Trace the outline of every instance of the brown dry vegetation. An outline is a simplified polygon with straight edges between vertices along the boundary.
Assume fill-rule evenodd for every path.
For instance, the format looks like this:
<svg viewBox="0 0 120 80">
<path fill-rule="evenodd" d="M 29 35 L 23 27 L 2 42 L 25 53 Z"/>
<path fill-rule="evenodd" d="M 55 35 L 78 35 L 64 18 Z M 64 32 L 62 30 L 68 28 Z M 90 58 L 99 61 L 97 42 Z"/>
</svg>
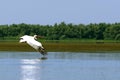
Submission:
<svg viewBox="0 0 120 80">
<path fill-rule="evenodd" d="M 87 43 L 89 42 L 85 43 L 86 42 L 82 43 L 79 42 L 75 43 L 68 43 L 70 42 L 66 43 L 62 42 L 58 43 L 52 42 L 54 43 L 50 42 L 46 42 L 48 43 L 43 42 L 43 46 L 45 47 L 48 52 L 65 52 L 63 51 L 68 52 L 97 52 L 112 51 L 120 51 L 120 43 Z M 28 45 L 24 43 L 20 44 L 22 43 L 14 42 L 0 42 L 0 51 L 37 51 L 35 50 Z"/>
</svg>

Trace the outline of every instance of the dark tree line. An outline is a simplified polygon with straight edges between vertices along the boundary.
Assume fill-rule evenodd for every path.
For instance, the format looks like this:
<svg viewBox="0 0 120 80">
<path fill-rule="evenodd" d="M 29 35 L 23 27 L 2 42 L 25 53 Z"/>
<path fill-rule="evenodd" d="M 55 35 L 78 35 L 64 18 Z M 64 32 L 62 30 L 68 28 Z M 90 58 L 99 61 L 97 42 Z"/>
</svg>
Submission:
<svg viewBox="0 0 120 80">
<path fill-rule="evenodd" d="M 4 37 L 19 37 L 26 34 L 27 35 L 32 35 L 36 34 L 38 35 L 45 36 L 45 39 L 55 40 L 66 39 L 93 39 L 102 40 L 107 39 L 116 40 L 120 40 L 120 23 L 108 24 L 105 23 L 93 24 L 92 23 L 87 25 L 81 24 L 75 25 L 71 23 L 69 24 L 67 24 L 63 22 L 59 23 L 61 24 L 57 24 L 57 23 L 53 25 L 43 25 L 27 24 L 23 23 L 19 24 L 5 25 L 0 25 L 0 39 L 4 39 Z"/>
</svg>

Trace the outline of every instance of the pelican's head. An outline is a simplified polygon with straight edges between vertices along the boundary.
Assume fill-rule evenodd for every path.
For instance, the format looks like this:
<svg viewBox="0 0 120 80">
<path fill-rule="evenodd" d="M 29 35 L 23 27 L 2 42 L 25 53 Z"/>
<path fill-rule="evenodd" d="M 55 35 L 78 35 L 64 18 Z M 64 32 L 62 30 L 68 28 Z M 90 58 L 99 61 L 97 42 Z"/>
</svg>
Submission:
<svg viewBox="0 0 120 80">
<path fill-rule="evenodd" d="M 33 36 L 36 41 L 38 37 L 37 35 L 36 35 Z"/>
</svg>

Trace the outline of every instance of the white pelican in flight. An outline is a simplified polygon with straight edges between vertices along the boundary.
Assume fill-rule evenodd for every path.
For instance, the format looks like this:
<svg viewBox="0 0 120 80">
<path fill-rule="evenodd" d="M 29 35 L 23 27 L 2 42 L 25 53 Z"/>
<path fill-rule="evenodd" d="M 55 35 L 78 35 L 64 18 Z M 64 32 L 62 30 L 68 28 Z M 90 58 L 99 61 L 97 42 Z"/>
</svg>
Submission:
<svg viewBox="0 0 120 80">
<path fill-rule="evenodd" d="M 20 37 L 20 41 L 18 42 L 23 43 L 27 43 L 28 44 L 32 47 L 38 51 L 43 55 L 46 55 L 48 53 L 46 52 L 45 51 L 45 50 L 41 43 L 35 40 L 41 36 L 34 35 L 34 36 L 23 35 L 25 36 Z"/>
</svg>

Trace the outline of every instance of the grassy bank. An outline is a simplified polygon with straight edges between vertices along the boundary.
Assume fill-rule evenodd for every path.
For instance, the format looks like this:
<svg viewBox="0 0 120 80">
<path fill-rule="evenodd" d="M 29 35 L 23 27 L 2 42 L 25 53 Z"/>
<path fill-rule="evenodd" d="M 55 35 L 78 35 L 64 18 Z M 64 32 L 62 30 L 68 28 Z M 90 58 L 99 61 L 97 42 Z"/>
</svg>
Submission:
<svg viewBox="0 0 120 80">
<path fill-rule="evenodd" d="M 52 41 L 54 42 L 50 41 L 42 41 L 43 45 L 46 49 L 48 52 L 57 52 L 57 51 L 61 52 L 65 51 L 66 52 L 97 52 L 112 51 L 120 51 L 120 43 L 118 42 L 101 42 L 103 41 L 95 42 L 88 42 L 72 41 L 73 42 L 69 41 L 59 41 L 61 42 L 57 41 Z M 16 42 L 18 41 L 12 42 L 14 41 L 5 41 L 3 42 L 4 41 L 0 42 L 0 51 L 36 51 L 28 45 L 24 43 L 21 43 L 23 44 Z"/>
</svg>

